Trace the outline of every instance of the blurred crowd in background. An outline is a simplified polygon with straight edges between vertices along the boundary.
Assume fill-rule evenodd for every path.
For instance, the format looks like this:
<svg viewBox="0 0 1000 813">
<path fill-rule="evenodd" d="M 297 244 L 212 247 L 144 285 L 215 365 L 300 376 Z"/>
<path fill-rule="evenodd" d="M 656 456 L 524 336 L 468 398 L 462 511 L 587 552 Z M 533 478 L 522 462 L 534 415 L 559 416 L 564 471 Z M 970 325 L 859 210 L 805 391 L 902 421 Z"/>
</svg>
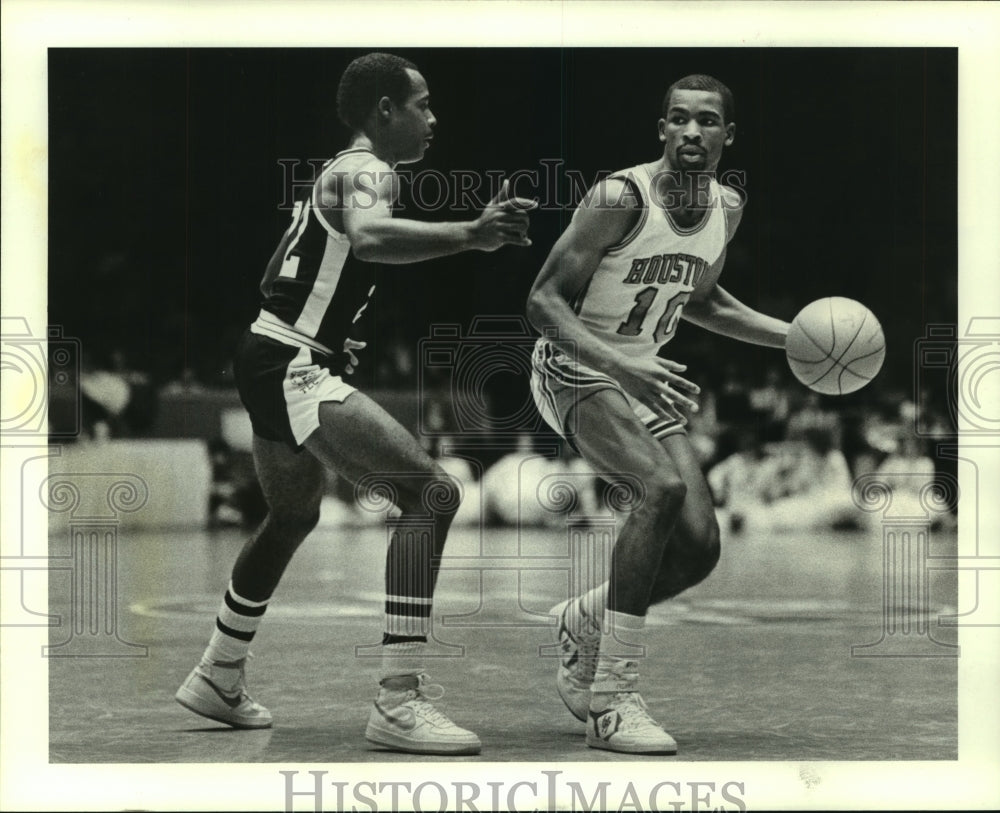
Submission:
<svg viewBox="0 0 1000 813">
<path fill-rule="evenodd" d="M 934 458 L 934 441 L 952 434 L 939 392 L 904 393 L 873 384 L 853 396 L 837 398 L 818 395 L 795 381 L 780 355 L 773 355 L 763 368 L 731 361 L 723 366 L 687 361 L 702 389 L 699 412 L 691 416 L 688 430 L 708 480 L 724 526 L 730 533 L 860 528 L 872 519 L 856 503 L 852 485 L 861 476 L 875 474 L 892 488 L 897 507 L 908 499 L 919 516 L 921 492 L 942 476 L 942 462 Z M 535 419 L 525 376 L 516 374 L 517 363 L 501 364 L 494 375 L 472 377 L 483 382 L 484 392 L 470 394 L 479 411 L 474 433 L 468 434 L 455 399 L 455 370 L 422 369 L 417 347 L 391 342 L 375 360 L 373 395 L 421 438 L 427 449 L 462 486 L 464 498 L 457 524 L 557 526 L 566 522 L 566 513 L 547 504 L 540 490 L 567 474 L 578 496 L 577 513 L 600 515 L 608 510 L 603 485 L 566 441 Z M 253 526 L 263 518 L 265 509 L 247 444 L 232 444 L 220 431 L 199 428 L 196 414 L 207 397 L 217 397 L 239 413 L 229 362 L 219 358 L 219 376 L 204 382 L 188 367 L 174 380 L 158 381 L 155 371 L 131 369 L 124 352 L 113 351 L 97 358 L 83 350 L 78 387 L 82 423 L 77 441 L 87 443 L 126 438 L 164 437 L 166 421 L 184 403 L 192 404 L 185 432 L 203 435 L 212 460 L 214 482 L 209 515 L 216 526 Z M 361 508 L 350 484 L 331 475 L 323 512 L 325 525 L 355 525 L 385 521 Z M 54 386 L 50 419 L 57 434 L 64 427 L 73 393 Z M 953 505 L 929 517 L 936 526 L 955 524 Z M 507 419 L 514 413 L 529 417 L 518 424 L 524 431 L 511 433 Z M 529 343 L 511 345 L 511 359 L 528 353 Z M 493 417 L 503 430 L 483 432 Z M 916 432 L 918 411 L 925 431 Z"/>
</svg>

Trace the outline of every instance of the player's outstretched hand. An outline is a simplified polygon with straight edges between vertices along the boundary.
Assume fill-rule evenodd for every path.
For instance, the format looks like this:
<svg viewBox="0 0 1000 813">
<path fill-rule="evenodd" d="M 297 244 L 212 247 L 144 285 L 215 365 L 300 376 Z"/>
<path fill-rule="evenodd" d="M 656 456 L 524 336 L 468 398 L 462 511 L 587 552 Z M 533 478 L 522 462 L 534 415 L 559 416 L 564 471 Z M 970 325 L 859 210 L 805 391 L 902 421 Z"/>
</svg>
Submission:
<svg viewBox="0 0 1000 813">
<path fill-rule="evenodd" d="M 701 388 L 679 375 L 687 369 L 683 364 L 659 357 L 641 358 L 624 357 L 617 366 L 616 377 L 624 389 L 660 416 L 669 419 L 686 420 L 681 408 L 695 412 L 699 409 L 698 404 L 689 395 L 698 395 Z"/>
<path fill-rule="evenodd" d="M 475 247 L 485 251 L 493 251 L 507 244 L 530 246 L 532 241 L 527 235 L 529 224 L 528 212 L 538 207 L 537 201 L 518 197 L 510 198 L 509 181 L 505 180 L 498 194 L 489 202 L 473 225 Z"/>
</svg>

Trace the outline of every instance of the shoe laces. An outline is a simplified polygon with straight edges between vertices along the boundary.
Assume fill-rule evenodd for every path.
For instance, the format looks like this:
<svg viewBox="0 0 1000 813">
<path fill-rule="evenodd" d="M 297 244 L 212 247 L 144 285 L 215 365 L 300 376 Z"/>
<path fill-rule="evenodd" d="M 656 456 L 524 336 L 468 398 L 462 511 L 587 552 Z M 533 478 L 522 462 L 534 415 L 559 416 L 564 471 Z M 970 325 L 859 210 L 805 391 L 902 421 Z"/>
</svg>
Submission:
<svg viewBox="0 0 1000 813">
<path fill-rule="evenodd" d="M 609 668 L 610 675 L 616 679 L 626 681 L 638 681 L 639 676 L 638 667 L 638 662 L 631 660 L 623 660 L 612 664 Z"/>
<path fill-rule="evenodd" d="M 574 633 L 566 622 L 566 614 L 569 610 L 569 605 L 563 610 L 562 626 L 567 630 L 570 640 L 576 647 L 578 658 L 574 676 L 576 680 L 588 685 L 593 681 L 596 670 L 600 646 L 600 636 L 585 636 Z M 585 617 L 584 622 L 589 625 L 593 623 L 590 619 Z"/>
<path fill-rule="evenodd" d="M 428 675 L 425 673 L 418 674 L 418 685 L 414 692 L 419 699 L 431 701 L 438 700 L 443 697 L 445 692 L 444 687 L 439 684 L 430 683 Z"/>
<path fill-rule="evenodd" d="M 657 722 L 649 715 L 646 703 L 638 692 L 621 692 L 614 695 L 616 709 L 625 727 L 634 729 L 649 726 L 661 728 Z"/>
<path fill-rule="evenodd" d="M 441 685 L 428 682 L 428 676 L 423 673 L 418 676 L 418 686 L 414 689 L 409 690 L 407 694 L 407 701 L 417 714 L 432 724 L 450 726 L 455 724 L 436 708 L 430 701 L 440 700 L 444 695 L 445 691 Z"/>
<path fill-rule="evenodd" d="M 591 642 L 583 640 L 577 642 L 578 650 L 578 656 L 577 667 L 575 671 L 575 678 L 579 681 L 588 685 L 593 682 L 597 666 L 599 651 L 599 640 Z"/>
</svg>

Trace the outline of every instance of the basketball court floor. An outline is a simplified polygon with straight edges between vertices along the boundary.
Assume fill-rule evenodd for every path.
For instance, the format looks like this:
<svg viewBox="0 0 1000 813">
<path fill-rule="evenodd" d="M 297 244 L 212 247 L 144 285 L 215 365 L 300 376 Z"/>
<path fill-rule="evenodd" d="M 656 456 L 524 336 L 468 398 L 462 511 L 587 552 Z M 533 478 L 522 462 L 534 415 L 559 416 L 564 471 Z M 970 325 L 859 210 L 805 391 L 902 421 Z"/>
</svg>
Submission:
<svg viewBox="0 0 1000 813">
<path fill-rule="evenodd" d="M 586 581 L 569 554 L 582 529 L 454 528 L 437 591 L 430 677 L 447 690 L 439 704 L 457 723 L 476 730 L 483 743 L 482 756 L 460 758 L 491 762 L 869 760 L 953 760 L 957 758 L 957 666 L 955 629 L 946 623 L 957 610 L 955 573 L 937 569 L 906 576 L 914 590 L 909 597 L 883 563 L 883 530 L 769 535 L 724 532 L 722 561 L 710 579 L 649 615 L 641 686 L 652 713 L 679 742 L 678 757 L 629 756 L 587 749 L 581 725 L 566 711 L 555 691 L 554 623 L 546 610 L 567 596 L 570 584 Z M 173 693 L 202 653 L 244 531 L 120 531 L 100 630 L 84 617 L 102 610 L 84 607 L 70 572 L 52 571 L 49 610 L 61 619 L 51 630 L 49 760 L 53 763 L 330 763 L 414 761 L 416 757 L 374 749 L 362 737 L 375 685 L 382 616 L 382 565 L 387 533 L 384 525 L 352 528 L 321 525 L 292 562 L 253 644 L 247 675 L 251 694 L 272 710 L 276 724 L 268 731 L 235 731 L 190 713 L 173 701 Z M 955 555 L 954 533 L 931 533 L 927 557 Z M 62 657 L 94 631 L 100 632 L 99 657 Z M 51 539 L 52 556 L 69 551 L 69 538 Z"/>
</svg>

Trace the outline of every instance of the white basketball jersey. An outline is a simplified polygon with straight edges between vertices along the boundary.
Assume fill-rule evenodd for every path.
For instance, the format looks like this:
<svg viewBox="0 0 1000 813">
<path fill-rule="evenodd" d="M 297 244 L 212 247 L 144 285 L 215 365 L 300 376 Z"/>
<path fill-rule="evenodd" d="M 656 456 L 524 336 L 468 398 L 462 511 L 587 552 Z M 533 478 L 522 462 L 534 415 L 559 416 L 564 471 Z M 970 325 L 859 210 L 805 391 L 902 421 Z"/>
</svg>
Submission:
<svg viewBox="0 0 1000 813">
<path fill-rule="evenodd" d="M 673 221 L 652 188 L 653 180 L 649 166 L 641 165 L 614 174 L 612 178 L 629 178 L 632 182 L 632 192 L 642 195 L 640 220 L 629 234 L 603 257 L 587 286 L 580 293 L 573 304 L 578 316 L 595 335 L 630 355 L 652 355 L 674 335 L 684 305 L 709 270 L 722 254 L 727 243 L 727 218 L 719 184 L 711 179 L 711 206 L 698 224 L 685 229 Z"/>
</svg>

